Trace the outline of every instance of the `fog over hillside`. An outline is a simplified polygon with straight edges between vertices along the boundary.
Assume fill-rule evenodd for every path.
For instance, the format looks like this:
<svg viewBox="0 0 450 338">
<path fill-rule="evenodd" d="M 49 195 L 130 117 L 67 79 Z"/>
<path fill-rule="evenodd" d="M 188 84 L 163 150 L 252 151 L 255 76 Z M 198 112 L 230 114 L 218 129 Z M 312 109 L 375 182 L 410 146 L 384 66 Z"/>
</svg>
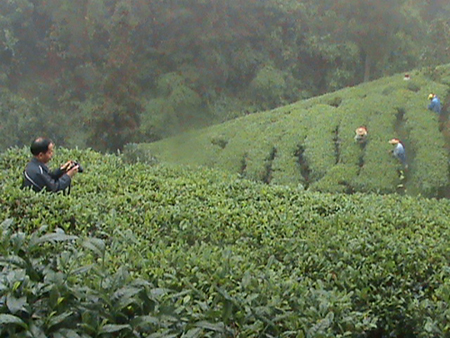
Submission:
<svg viewBox="0 0 450 338">
<path fill-rule="evenodd" d="M 450 62 L 450 23 L 450 5 L 449 1 L 333 0 L 177 0 L 161 1 L 95 0 L 83 1 L 61 0 L 12 0 L 0 2 L 0 114 L 1 124 L 0 145 L 4 147 L 28 145 L 35 136 L 50 136 L 59 146 L 89 148 L 105 152 L 115 152 L 128 143 L 152 142 L 188 131 L 279 107 L 340 89 L 415 69 L 433 67 Z"/>
</svg>

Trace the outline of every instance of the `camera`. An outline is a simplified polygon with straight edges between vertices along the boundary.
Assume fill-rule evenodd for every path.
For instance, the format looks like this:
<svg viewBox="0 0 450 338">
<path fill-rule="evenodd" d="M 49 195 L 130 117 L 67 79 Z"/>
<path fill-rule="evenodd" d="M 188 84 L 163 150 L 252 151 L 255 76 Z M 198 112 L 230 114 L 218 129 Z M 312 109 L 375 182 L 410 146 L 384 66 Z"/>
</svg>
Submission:
<svg viewBox="0 0 450 338">
<path fill-rule="evenodd" d="M 75 166 L 79 166 L 78 171 L 79 173 L 83 173 L 84 170 L 82 166 L 76 161 L 72 161 L 72 162 L 71 166 L 66 170 L 69 170 L 75 167 Z"/>
</svg>

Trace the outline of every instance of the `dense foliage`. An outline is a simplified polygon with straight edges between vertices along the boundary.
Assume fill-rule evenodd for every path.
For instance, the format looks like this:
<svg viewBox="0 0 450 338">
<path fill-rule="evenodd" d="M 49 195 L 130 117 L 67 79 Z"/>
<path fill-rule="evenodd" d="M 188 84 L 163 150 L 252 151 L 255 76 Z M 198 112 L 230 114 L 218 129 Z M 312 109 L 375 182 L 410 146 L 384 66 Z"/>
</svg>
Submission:
<svg viewBox="0 0 450 338">
<path fill-rule="evenodd" d="M 447 105 L 450 82 L 450 65 L 412 72 L 409 81 L 403 80 L 403 73 L 320 96 L 262 113 L 255 114 L 217 125 L 148 144 L 128 144 L 125 149 L 126 156 L 144 161 L 166 161 L 214 167 L 237 173 L 246 178 L 271 184 L 298 186 L 314 191 L 329 192 L 366 192 L 389 193 L 397 192 L 430 197 L 448 196 L 449 186 L 449 160 L 450 138 L 448 116 L 445 111 Z M 387 142 L 392 138 L 398 138 L 405 144 L 409 169 L 402 174 L 402 165 L 389 154 L 393 147 Z M 444 101 L 444 113 L 440 116 L 426 109 L 429 102 L 427 98 L 430 91 L 435 93 Z M 364 124 L 369 130 L 368 144 L 363 148 L 354 141 L 355 129 Z"/>
<path fill-rule="evenodd" d="M 21 145 L 30 143 L 30 135 L 45 134 L 67 146 L 89 146 L 97 149 L 114 151 L 129 142 L 153 141 L 193 127 L 224 121 L 243 114 L 268 109 L 386 75 L 422 66 L 432 66 L 449 62 L 449 22 L 450 6 L 448 1 L 345 0 L 337 2 L 333 0 L 270 0 L 260 1 L 238 0 L 45 0 L 9 0 L 0 2 L 0 110 L 2 137 L 0 146 Z"/>
<path fill-rule="evenodd" d="M 449 337 L 449 306 L 448 251 L 450 201 L 374 194 L 334 195 L 252 182 L 233 175 L 207 169 L 161 165 L 128 164 L 119 156 L 105 156 L 92 151 L 58 149 L 54 165 L 72 157 L 84 164 L 85 172 L 75 177 L 71 194 L 40 194 L 20 189 L 21 172 L 29 156 L 26 149 L 13 148 L 0 154 L 0 336 L 5 337 L 354 337 Z"/>
</svg>

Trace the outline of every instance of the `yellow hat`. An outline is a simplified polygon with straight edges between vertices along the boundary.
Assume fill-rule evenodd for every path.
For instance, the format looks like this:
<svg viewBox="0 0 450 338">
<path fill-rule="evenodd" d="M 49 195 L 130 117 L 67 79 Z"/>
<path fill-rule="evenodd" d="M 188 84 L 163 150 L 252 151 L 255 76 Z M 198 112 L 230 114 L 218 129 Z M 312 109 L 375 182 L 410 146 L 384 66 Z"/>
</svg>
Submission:
<svg viewBox="0 0 450 338">
<path fill-rule="evenodd" d="M 431 100 L 436 96 L 434 94 L 430 93 L 428 97 L 429 100 Z"/>
<path fill-rule="evenodd" d="M 389 143 L 393 145 L 396 144 L 400 143 L 400 140 L 398 138 L 394 138 L 390 140 L 389 139 Z"/>
</svg>

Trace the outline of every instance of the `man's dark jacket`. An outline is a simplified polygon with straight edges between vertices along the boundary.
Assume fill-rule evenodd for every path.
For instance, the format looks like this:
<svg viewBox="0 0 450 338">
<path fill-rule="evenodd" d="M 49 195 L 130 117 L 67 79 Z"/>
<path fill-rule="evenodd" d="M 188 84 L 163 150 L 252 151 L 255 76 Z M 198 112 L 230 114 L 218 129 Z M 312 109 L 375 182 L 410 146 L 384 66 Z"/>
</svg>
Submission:
<svg viewBox="0 0 450 338">
<path fill-rule="evenodd" d="M 23 187 L 32 187 L 34 191 L 38 192 L 44 189 L 48 191 L 57 192 L 65 189 L 70 186 L 71 182 L 71 178 L 64 171 L 59 168 L 51 172 L 46 165 L 35 158 L 33 158 L 27 165 L 25 169 L 24 174 Z"/>
</svg>

